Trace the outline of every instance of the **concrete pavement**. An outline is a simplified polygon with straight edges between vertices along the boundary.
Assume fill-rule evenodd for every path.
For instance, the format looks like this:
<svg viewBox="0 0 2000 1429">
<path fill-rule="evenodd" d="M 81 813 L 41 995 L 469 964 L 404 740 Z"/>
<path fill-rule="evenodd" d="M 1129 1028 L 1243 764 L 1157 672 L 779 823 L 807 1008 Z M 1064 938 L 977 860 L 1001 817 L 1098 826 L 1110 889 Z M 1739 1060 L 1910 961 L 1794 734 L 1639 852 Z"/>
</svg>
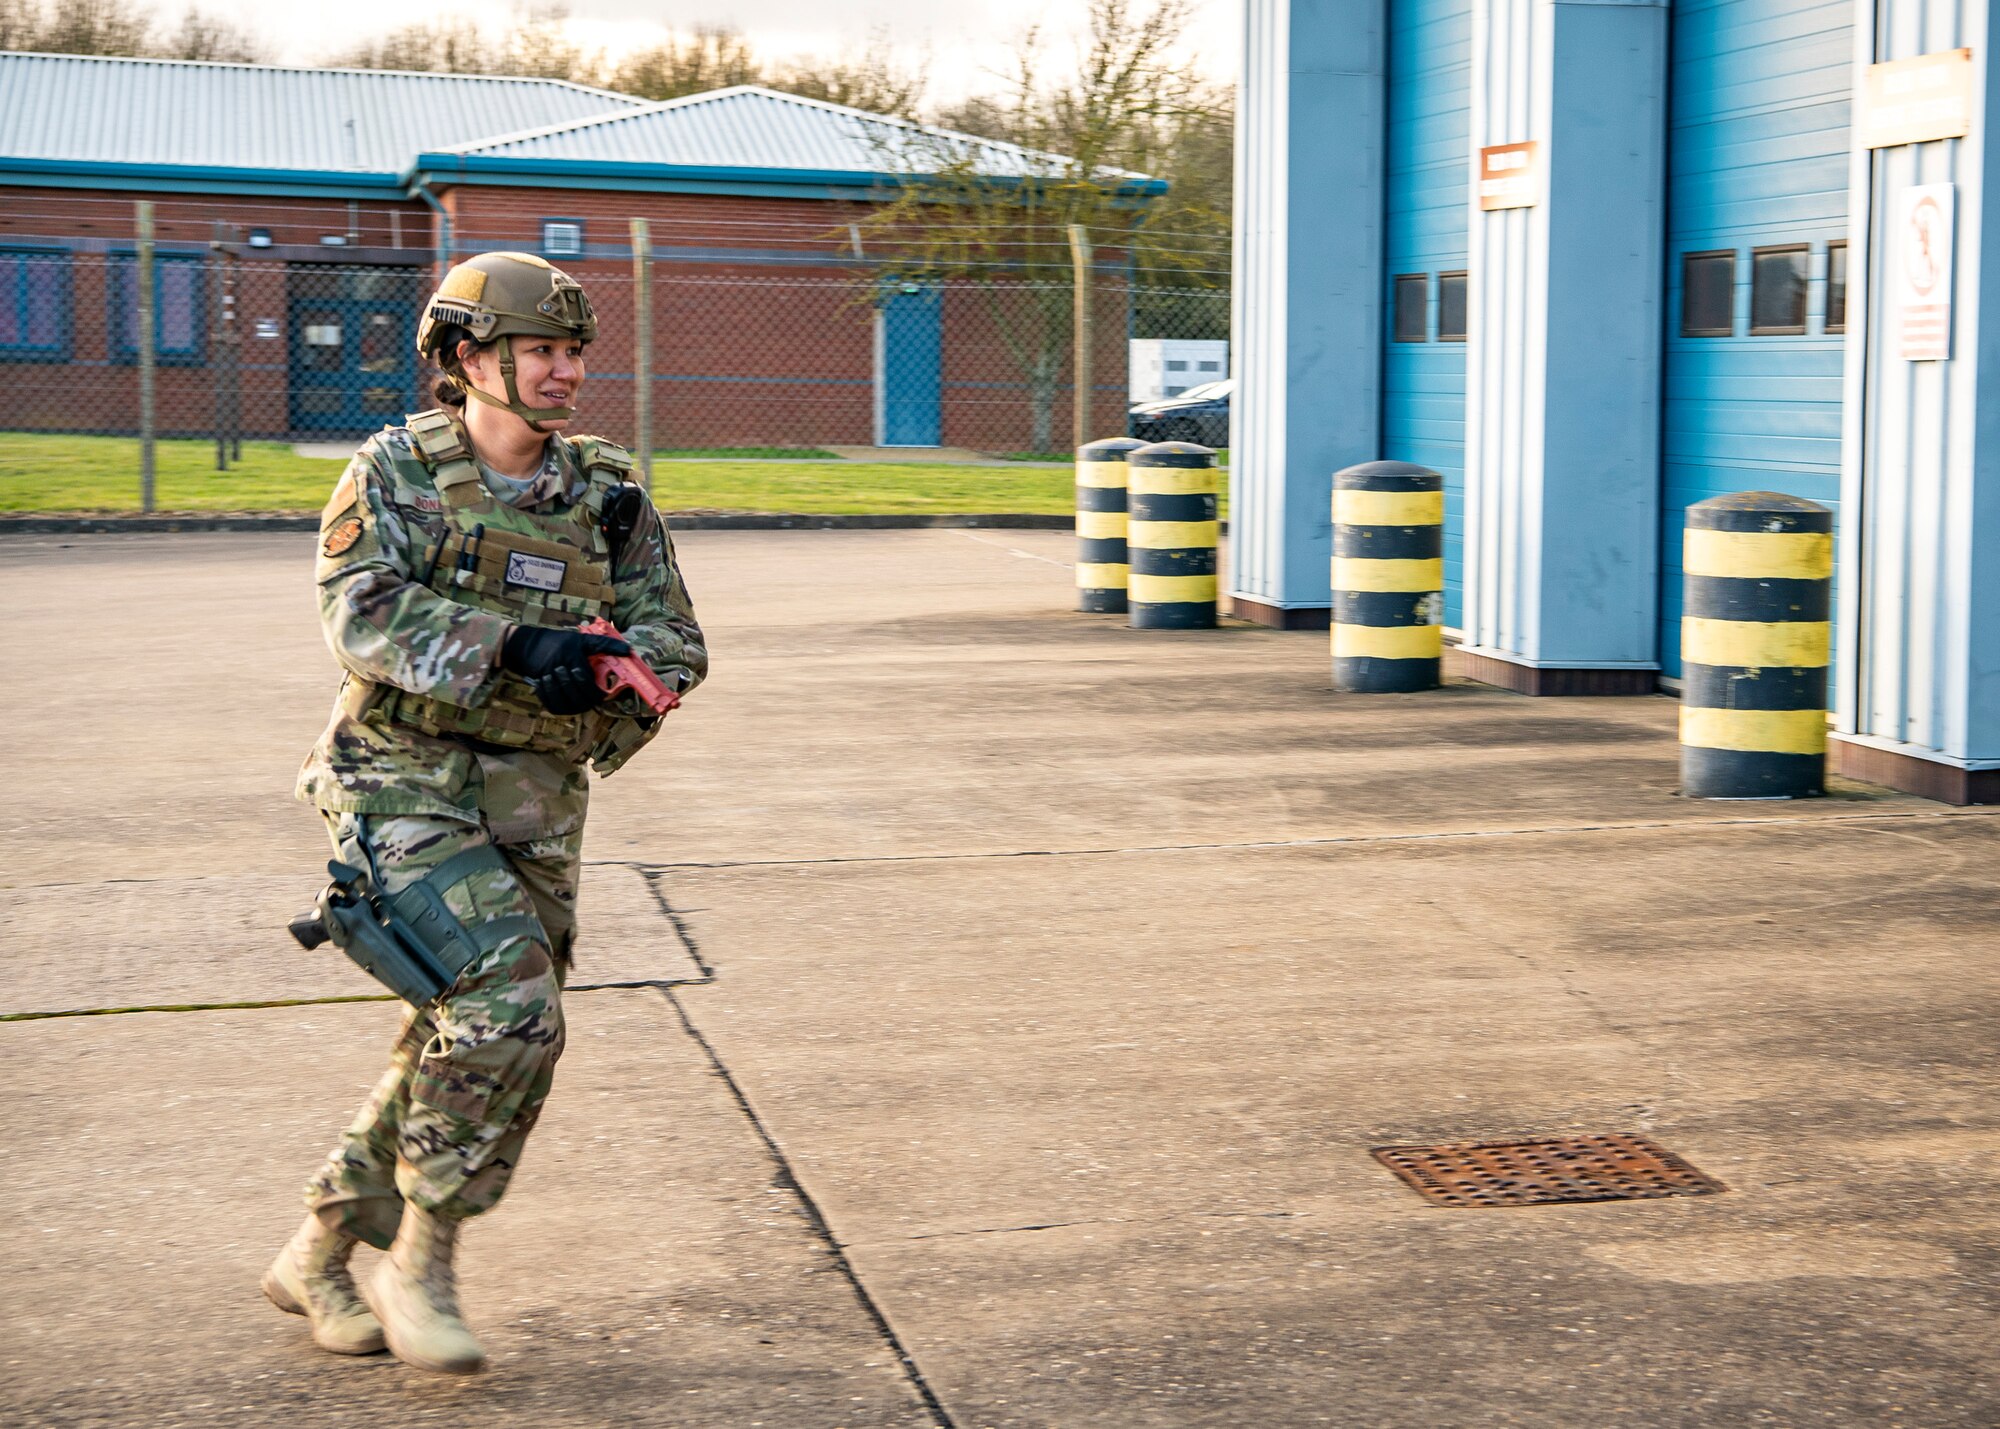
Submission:
<svg viewBox="0 0 2000 1429">
<path fill-rule="evenodd" d="M 14 538 L 0 544 L 4 713 L 0 1013 L 189 1008 L 0 1022 L 7 1156 L 0 1158 L 0 1398 L 30 1423 L 361 1422 L 385 1417 L 675 1425 L 1989 1425 L 2000 1420 L 2000 1214 L 1993 818 L 1850 784 L 1806 805 L 1695 804 L 1677 799 L 1669 700 L 1534 701 L 1460 683 L 1426 697 L 1339 698 L 1325 690 L 1324 638 L 1249 628 L 1172 636 L 1069 613 L 1068 540 L 1049 532 L 687 533 L 680 548 L 717 667 L 660 744 L 594 794 L 579 981 L 654 984 L 577 992 L 559 1086 L 511 1197 L 468 1234 L 467 1302 L 497 1359 L 471 1384 L 326 1357 L 255 1295 L 256 1273 L 297 1219 L 296 1187 L 374 1076 L 394 1015 L 357 971 L 283 938 L 325 855 L 315 816 L 285 798 L 334 683 L 312 616 L 306 536 Z M 1435 1210 L 1368 1158 L 1374 1145 L 1595 1131 L 1647 1133 L 1728 1185 L 1719 1197 L 1514 1210 Z"/>
</svg>

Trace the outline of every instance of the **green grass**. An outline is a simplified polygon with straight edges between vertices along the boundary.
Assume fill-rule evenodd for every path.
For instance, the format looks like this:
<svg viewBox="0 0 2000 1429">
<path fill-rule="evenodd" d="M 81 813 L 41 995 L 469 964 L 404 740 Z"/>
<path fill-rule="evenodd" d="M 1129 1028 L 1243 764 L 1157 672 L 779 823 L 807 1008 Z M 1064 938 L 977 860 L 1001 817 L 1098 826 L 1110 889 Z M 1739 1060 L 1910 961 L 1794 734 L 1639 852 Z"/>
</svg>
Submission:
<svg viewBox="0 0 2000 1429">
<path fill-rule="evenodd" d="M 984 468 L 945 464 L 851 464 L 803 459 L 796 461 L 663 462 L 655 467 L 656 497 L 665 508 L 842 514 L 1065 512 L 1071 510 L 1071 479 L 1067 470 Z M 156 444 L 156 509 L 163 511 L 318 511 L 345 465 L 339 460 L 301 458 L 285 443 L 245 442 L 242 461 L 225 474 L 214 470 L 212 441 L 172 440 Z M 132 511 L 139 508 L 138 442 L 129 438 L 0 433 L 0 512 Z"/>
<path fill-rule="evenodd" d="M 749 510 L 816 514 L 1011 513 L 1067 514 L 1074 506 L 1074 478 L 1068 469 L 1025 467 L 1019 470 L 946 464 L 886 463 L 799 464 L 721 462 L 655 466 L 653 486 L 656 502 L 667 510 Z"/>
<path fill-rule="evenodd" d="M 837 453 L 817 448 L 775 447 L 732 447 L 705 449 L 671 449 L 656 451 L 656 459 L 739 458 L 750 459 L 805 460 L 839 460 Z"/>
<path fill-rule="evenodd" d="M 171 440 L 156 445 L 156 508 L 165 511 L 222 511 L 319 510 L 346 464 L 340 460 L 301 458 L 283 443 L 244 442 L 242 460 L 225 473 L 215 471 L 213 441 Z M 0 511 L 125 511 L 139 508 L 138 441 L 130 438 L 0 433 Z"/>
<path fill-rule="evenodd" d="M 993 513 L 1068 514 L 1073 508 L 1073 479 L 1067 467 L 977 467 L 960 464 L 844 463 L 802 458 L 796 461 L 662 461 L 654 470 L 655 497 L 664 509 L 848 514 Z M 245 442 L 242 460 L 225 473 L 214 470 L 212 441 L 170 440 L 156 444 L 156 509 L 165 512 L 266 511 L 317 512 L 345 466 L 340 460 L 299 457 L 284 443 Z M 0 433 L 0 512 L 119 512 L 139 509 L 138 442 L 130 438 Z"/>
</svg>

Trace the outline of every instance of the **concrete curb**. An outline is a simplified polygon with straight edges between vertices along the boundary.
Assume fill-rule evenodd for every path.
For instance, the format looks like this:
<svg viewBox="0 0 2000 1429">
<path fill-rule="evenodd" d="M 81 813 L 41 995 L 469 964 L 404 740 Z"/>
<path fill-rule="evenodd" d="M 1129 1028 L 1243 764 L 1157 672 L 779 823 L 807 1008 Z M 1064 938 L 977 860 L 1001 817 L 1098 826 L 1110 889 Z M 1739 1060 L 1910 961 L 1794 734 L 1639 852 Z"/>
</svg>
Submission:
<svg viewBox="0 0 2000 1429">
<path fill-rule="evenodd" d="M 666 512 L 667 520 L 674 530 L 846 530 L 984 528 L 1072 530 L 1072 516 L 1019 513 L 967 514 L 840 514 L 692 512 Z M 99 534 L 136 534 L 190 532 L 312 532 L 318 529 L 318 516 L 292 513 L 158 513 L 154 514 L 62 515 L 0 515 L 0 535 Z"/>
</svg>

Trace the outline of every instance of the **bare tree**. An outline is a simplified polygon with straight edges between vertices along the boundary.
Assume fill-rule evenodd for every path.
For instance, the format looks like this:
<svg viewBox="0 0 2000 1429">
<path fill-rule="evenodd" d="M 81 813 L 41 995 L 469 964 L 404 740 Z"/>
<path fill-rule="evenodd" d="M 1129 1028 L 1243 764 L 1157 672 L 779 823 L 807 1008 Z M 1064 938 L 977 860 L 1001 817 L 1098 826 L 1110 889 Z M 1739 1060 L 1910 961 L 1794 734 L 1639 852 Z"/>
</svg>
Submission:
<svg viewBox="0 0 2000 1429">
<path fill-rule="evenodd" d="M 270 54 L 267 46 L 255 33 L 192 8 L 184 16 L 180 24 L 153 52 L 160 57 L 187 60 L 219 61 L 243 63 L 260 63 L 268 61 Z"/>
<path fill-rule="evenodd" d="M 86 55 L 143 56 L 153 53 L 150 43 L 153 20 L 152 10 L 128 0 L 6 0 L 0 7 L 0 48 L 22 51 Z"/>
<path fill-rule="evenodd" d="M 1019 145 L 1026 151 L 1008 173 L 961 140 L 902 141 L 896 159 L 906 174 L 899 197 L 864 223 L 871 252 L 890 254 L 891 273 L 915 279 L 940 278 L 964 281 L 979 291 L 1029 390 L 1034 449 L 1051 450 L 1062 364 L 1070 346 L 1074 289 L 1068 229 L 1080 224 L 1098 248 L 1128 255 L 1137 266 L 1184 275 L 1212 266 L 1213 254 L 1185 246 L 1169 220 L 1188 218 L 1189 211 L 1150 190 L 1151 171 L 1174 147 L 1169 140 L 1214 103 L 1178 60 L 1177 45 L 1192 11 L 1191 0 L 1089 0 L 1087 36 L 1073 78 L 1046 79 L 1037 34 L 1029 31 L 1015 49 L 1011 91 L 1002 97 L 952 113 L 972 130 Z"/>
<path fill-rule="evenodd" d="M 792 60 L 774 70 L 764 82 L 772 88 L 869 112 L 914 120 L 917 116 L 926 84 L 921 62 L 912 67 L 898 62 L 885 31 L 876 30 L 858 48 L 844 49 L 831 59 L 812 57 Z"/>
<path fill-rule="evenodd" d="M 748 41 L 731 28 L 702 25 L 686 36 L 672 33 L 664 43 L 632 53 L 614 69 L 607 82 L 610 87 L 627 94 L 658 101 L 730 86 L 764 82 L 764 68 Z"/>
<path fill-rule="evenodd" d="M 460 16 L 440 20 L 413 23 L 330 56 L 326 62 L 333 67 L 384 70 L 480 74 L 492 72 L 494 61 L 492 49 L 474 24 Z"/>
</svg>

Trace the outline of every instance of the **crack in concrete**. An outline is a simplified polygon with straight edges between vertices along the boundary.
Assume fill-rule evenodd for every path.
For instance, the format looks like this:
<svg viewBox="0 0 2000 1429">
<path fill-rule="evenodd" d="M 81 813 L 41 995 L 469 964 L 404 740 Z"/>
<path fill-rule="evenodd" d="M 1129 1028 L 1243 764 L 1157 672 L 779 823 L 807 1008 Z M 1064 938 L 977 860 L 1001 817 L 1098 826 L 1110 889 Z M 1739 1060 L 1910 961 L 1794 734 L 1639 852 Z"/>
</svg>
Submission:
<svg viewBox="0 0 2000 1429">
<path fill-rule="evenodd" d="M 1008 1226 L 981 1227 L 925 1233 L 880 1240 L 846 1242 L 842 1244 L 852 1247 L 911 1243 L 937 1239 L 955 1239 L 982 1236 L 1041 1232 L 1049 1230 L 1093 1226 L 1158 1225 L 1193 1219 L 1301 1219 L 1305 1213 L 1293 1211 L 1186 1211 L 1161 1216 L 1139 1217 L 1092 1217 L 1075 1220 L 1031 1223 Z"/>
<path fill-rule="evenodd" d="M 0 1013 L 0 1023 L 151 1013 L 181 1013 L 267 1009 L 397 1001 L 394 994 L 379 993 L 259 1000 L 145 1004 L 89 1008 Z M 564 995 L 605 990 L 645 989 L 705 985 L 715 980 L 715 970 L 701 959 L 680 917 L 665 903 L 655 872 L 640 864 L 617 860 L 585 861 L 588 866 L 628 868 L 640 877 L 674 929 L 677 938 L 701 974 L 698 978 L 631 979 L 575 982 L 564 987 Z M 148 883 L 184 881 L 168 879 L 148 880 L 104 880 L 99 884 L 32 885 L 38 887 L 102 886 L 111 883 Z"/>
<path fill-rule="evenodd" d="M 782 1146 L 751 1103 L 743 1088 L 676 994 L 679 988 L 713 985 L 719 971 L 706 959 L 686 922 L 667 897 L 664 874 L 657 869 L 620 861 L 604 861 L 608 865 L 629 867 L 639 874 L 679 945 L 700 973 L 700 977 L 579 983 L 565 989 L 565 994 L 614 989 L 650 989 L 658 992 L 676 1014 L 686 1035 L 696 1044 L 727 1089 L 774 1164 L 777 1184 L 793 1196 L 809 1226 L 849 1285 L 871 1326 L 895 1357 L 908 1383 L 927 1411 L 935 1429 L 957 1429 L 956 1424 L 852 1262 L 819 1205 L 800 1180 Z M 0 1023 L 155 1012 L 168 1013 L 247 1010 L 397 1001 L 390 993 L 210 1003 L 167 1004 L 0 1014 Z"/>
<path fill-rule="evenodd" d="M 643 875 L 666 871 L 856 864 L 882 864 L 1041 858 L 1098 857 L 1138 854 L 1249 850 L 1463 840 L 1468 841 L 1597 832 L 1697 832 L 1710 829 L 1775 826 L 1818 827 L 1898 821 L 1935 821 L 2000 818 L 2000 806 L 1973 806 L 1938 810 L 1879 811 L 1829 815 L 1782 815 L 1712 819 L 1639 820 L 1592 823 L 1525 825 L 1491 829 L 1446 830 L 1181 843 L 1090 846 L 1067 848 L 979 850 L 915 854 L 835 855 L 769 859 L 698 860 L 652 863 L 630 860 L 583 860 L 584 867 L 627 867 Z M 0 894 L 62 888 L 200 882 L 201 878 L 173 877 L 117 878 L 0 885 Z"/>
<path fill-rule="evenodd" d="M 1814 827 L 1915 820 L 1986 819 L 2000 817 L 2000 807 L 1879 812 L 1816 816 L 1780 816 L 1535 825 L 1496 829 L 1440 830 L 1405 833 L 1338 835 L 1280 839 L 973 851 L 914 854 L 842 855 L 790 858 L 693 861 L 630 865 L 643 871 L 713 870 L 1047 858 L 1104 857 L 1140 854 L 1251 850 L 1454 841 L 1470 841 L 1599 832 L 1699 832 L 1713 829 L 1776 826 Z"/>
<path fill-rule="evenodd" d="M 823 1210 L 799 1177 L 782 1145 L 753 1105 L 743 1087 L 707 1036 L 698 1028 L 676 987 L 708 985 L 717 980 L 716 970 L 703 958 L 695 938 L 666 895 L 663 876 L 647 868 L 641 874 L 691 960 L 704 972 L 704 979 L 660 986 L 656 989 L 675 1013 L 685 1034 L 702 1051 L 715 1075 L 722 1082 L 774 1164 L 777 1184 L 793 1196 L 809 1226 L 849 1285 L 875 1331 L 896 1358 L 904 1376 L 930 1416 L 934 1429 L 957 1429 L 956 1423 L 893 1326 L 832 1228 Z"/>
</svg>

